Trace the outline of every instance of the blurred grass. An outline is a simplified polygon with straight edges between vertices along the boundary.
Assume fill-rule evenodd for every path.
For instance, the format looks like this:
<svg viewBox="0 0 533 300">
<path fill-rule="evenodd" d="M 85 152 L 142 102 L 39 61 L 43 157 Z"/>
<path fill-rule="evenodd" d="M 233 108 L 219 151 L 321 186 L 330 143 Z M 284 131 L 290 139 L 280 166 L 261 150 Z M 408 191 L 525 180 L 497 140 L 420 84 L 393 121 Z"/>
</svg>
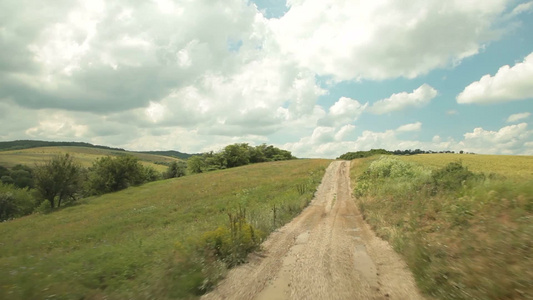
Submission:
<svg viewBox="0 0 533 300">
<path fill-rule="evenodd" d="M 533 293 L 533 218 L 533 177 L 531 173 L 531 157 L 507 156 L 430 154 L 393 158 L 402 161 L 417 161 L 403 167 L 411 170 L 410 175 L 393 178 L 378 178 L 370 180 L 364 173 L 378 157 L 353 160 L 351 173 L 352 184 L 358 197 L 356 201 L 364 217 L 379 236 L 389 241 L 395 250 L 403 255 L 414 275 L 418 285 L 425 294 L 438 299 L 533 299 Z M 484 171 L 485 177 L 476 175 L 465 181 L 460 181 L 458 187 L 451 190 L 435 189 L 434 175 L 436 170 L 460 158 L 471 171 Z"/>
<path fill-rule="evenodd" d="M 57 147 L 42 147 L 18 150 L 0 151 L 0 165 L 10 168 L 18 164 L 23 164 L 32 167 L 36 164 L 39 164 L 49 160 L 58 155 L 67 153 L 72 154 L 79 163 L 84 167 L 90 167 L 97 158 L 104 156 L 117 156 L 129 154 L 139 159 L 144 166 L 150 166 L 160 172 L 164 172 L 168 167 L 162 164 L 168 164 L 173 161 L 179 161 L 179 159 L 165 156 L 125 151 L 110 150 L 106 149 L 84 147 L 64 146 Z"/>
<path fill-rule="evenodd" d="M 259 229 L 268 232 L 288 221 L 310 202 L 330 160 L 295 160 L 258 164 L 155 182 L 98 197 L 89 198 L 76 205 L 48 215 L 33 215 L 0 224 L 0 299 L 148 299 L 195 298 L 199 287 L 210 273 L 216 272 L 219 265 L 187 261 L 186 251 L 204 232 L 215 230 L 218 226 L 227 223 L 227 214 L 240 206 L 246 208 L 250 222 Z M 274 222 L 273 215 L 273 206 L 278 207 L 278 216 Z M 304 194 L 300 185 L 306 185 Z"/>
</svg>

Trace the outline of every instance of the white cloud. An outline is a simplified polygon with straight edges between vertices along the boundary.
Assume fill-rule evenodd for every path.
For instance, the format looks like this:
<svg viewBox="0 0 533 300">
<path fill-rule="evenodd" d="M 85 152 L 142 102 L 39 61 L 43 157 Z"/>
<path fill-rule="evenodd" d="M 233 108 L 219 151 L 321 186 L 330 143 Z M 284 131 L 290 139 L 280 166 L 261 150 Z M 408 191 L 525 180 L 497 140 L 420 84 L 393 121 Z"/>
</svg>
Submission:
<svg viewBox="0 0 533 300">
<path fill-rule="evenodd" d="M 508 123 L 513 123 L 518 121 L 521 120 L 528 118 L 530 115 L 531 117 L 531 113 L 527 112 L 523 112 L 525 113 L 520 113 L 514 114 L 509 116 L 507 120 Z"/>
<path fill-rule="evenodd" d="M 400 77 L 414 78 L 436 68 L 441 68 L 457 64 L 464 58 L 477 54 L 486 42 L 499 37 L 492 26 L 493 22 L 499 19 L 506 9 L 507 0 L 442 1 L 434 0 L 421 0 L 402 2 L 391 0 L 369 1 L 321 0 L 310 0 L 306 1 L 287 1 L 290 9 L 282 18 L 269 21 L 284 55 L 289 55 L 302 66 L 308 68 L 321 75 L 331 75 L 337 80 L 368 79 L 382 79 Z"/>
<path fill-rule="evenodd" d="M 464 58 L 476 54 L 485 42 L 498 38 L 493 31 L 503 26 L 499 19 L 509 0 L 439 1 L 416 0 L 406 4 L 391 0 L 372 2 L 336 0 L 288 0 L 289 11 L 280 19 L 265 19 L 252 2 L 239 0 L 216 2 L 205 0 L 176 2 L 170 0 L 64 1 L 60 3 L 34 3 L 25 6 L 14 0 L 0 1 L 0 46 L 0 115 L 3 130 L 0 134 L 2 140 L 26 138 L 77 140 L 138 150 L 171 149 L 192 152 L 217 149 L 234 142 L 269 143 L 273 135 L 281 141 L 297 141 L 289 144 L 298 156 L 334 156 L 349 150 L 376 147 L 405 149 L 425 146 L 422 142 L 399 139 L 401 132 L 422 130 L 419 122 L 380 132 L 364 130 L 364 124 L 355 124 L 365 110 L 380 114 L 427 105 L 438 92 L 426 83 L 410 93 L 398 93 L 371 105 L 342 96 L 329 108 L 317 105 L 319 99 L 329 92 L 317 82 L 319 78 L 334 85 L 340 80 L 383 79 L 401 77 L 415 77 L 437 68 L 455 65 Z M 442 148 L 457 144 L 443 137 L 436 145 Z M 529 6 L 520 5 L 514 9 L 518 13 L 527 12 Z M 197 20 L 210 20 L 208 26 Z M 31 20 L 20 27 L 20 20 Z"/>
<path fill-rule="evenodd" d="M 380 148 L 392 150 L 418 149 L 440 151 L 446 150 L 453 151 L 462 151 L 484 154 L 531 154 L 533 131 L 528 129 L 526 123 L 507 126 L 495 131 L 486 130 L 482 128 L 476 128 L 471 132 L 465 133 L 462 140 L 457 141 L 452 138 L 444 139 L 436 135 L 429 141 L 410 140 L 400 138 L 402 127 L 417 130 L 419 122 L 405 125 L 395 130 L 386 130 L 382 132 L 364 131 L 358 136 L 350 140 L 341 140 L 331 139 L 335 132 L 332 128 L 321 128 L 316 130 L 311 137 L 305 137 L 294 143 L 287 143 L 281 146 L 292 151 L 296 155 L 300 157 L 326 157 L 333 158 L 350 151 L 368 150 Z"/>
<path fill-rule="evenodd" d="M 405 109 L 409 107 L 420 107 L 428 104 L 431 100 L 437 96 L 437 91 L 432 87 L 426 84 L 423 84 L 411 93 L 404 92 L 391 95 L 391 97 L 377 101 L 370 107 L 370 111 L 376 114 L 383 114 L 388 113 L 393 111 L 397 111 Z"/>
<path fill-rule="evenodd" d="M 338 141 L 342 141 L 349 138 L 351 134 L 352 134 L 355 132 L 356 126 L 349 124 L 341 127 L 339 131 L 335 134 L 335 140 Z"/>
<path fill-rule="evenodd" d="M 330 107 L 327 115 L 322 119 L 318 121 L 318 125 L 325 126 L 337 126 L 346 124 L 351 123 L 357 120 L 367 107 L 369 103 L 361 104 L 356 100 L 345 97 L 341 97 L 339 100 Z"/>
<path fill-rule="evenodd" d="M 447 113 L 445 114 L 450 115 L 457 115 L 460 113 L 456 110 L 449 110 L 445 112 Z"/>
<path fill-rule="evenodd" d="M 65 138 L 75 138 L 79 139 L 85 137 L 89 130 L 87 125 L 77 124 L 76 120 L 64 113 L 60 113 L 56 112 L 52 113 L 48 112 L 43 112 L 40 116 L 39 124 L 26 130 L 26 133 L 29 137 L 37 139 L 49 139 L 62 140 Z"/>
<path fill-rule="evenodd" d="M 531 142 L 533 131 L 528 129 L 527 123 L 521 123 L 519 124 L 507 126 L 495 131 L 486 130 L 480 127 L 475 129 L 471 132 L 464 134 L 464 140 L 459 143 L 459 147 L 468 152 L 483 153 L 506 154 L 521 154 L 528 150 L 526 147 L 526 143 Z"/>
<path fill-rule="evenodd" d="M 407 132 L 416 131 L 420 131 L 422 127 L 422 123 L 420 122 L 415 122 L 417 123 L 406 124 L 401 126 L 396 129 L 397 132 Z"/>
<path fill-rule="evenodd" d="M 483 76 L 480 80 L 472 83 L 465 88 L 457 97 L 457 102 L 462 104 L 473 103 L 491 103 L 506 102 L 533 98 L 533 52 L 525 58 L 523 62 L 515 64 L 513 67 L 507 65 L 500 68 L 494 76 L 488 74 Z"/>
<path fill-rule="evenodd" d="M 513 15 L 517 15 L 523 13 L 528 13 L 532 11 L 533 11 L 533 1 L 529 1 L 531 2 L 523 3 L 522 3 L 515 7 L 511 13 Z"/>
</svg>

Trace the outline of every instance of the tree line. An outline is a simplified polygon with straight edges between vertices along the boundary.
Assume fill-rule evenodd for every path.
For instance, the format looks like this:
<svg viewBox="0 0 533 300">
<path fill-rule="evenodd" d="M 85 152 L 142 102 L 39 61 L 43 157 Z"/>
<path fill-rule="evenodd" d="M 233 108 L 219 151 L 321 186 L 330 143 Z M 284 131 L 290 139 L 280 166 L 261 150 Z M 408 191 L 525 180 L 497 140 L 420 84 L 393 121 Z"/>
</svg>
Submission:
<svg viewBox="0 0 533 300">
<path fill-rule="evenodd" d="M 187 168 L 189 173 L 193 174 L 216 170 L 236 167 L 255 163 L 275 161 L 297 159 L 291 153 L 290 151 L 280 149 L 271 145 L 262 144 L 254 147 L 249 145 L 246 143 L 236 143 L 225 147 L 225 148 L 218 152 L 208 152 L 190 157 L 187 161 Z"/>
<path fill-rule="evenodd" d="M 55 156 L 50 160 L 31 168 L 27 166 L 17 165 L 10 170 L 4 167 L 0 167 L 0 195 L 0 221 L 18 217 L 37 212 L 49 212 L 62 206 L 72 204 L 80 198 L 117 191 L 132 186 L 168 177 L 167 173 L 161 174 L 152 168 L 143 166 L 137 158 L 130 155 L 126 155 L 115 157 L 101 157 L 94 161 L 92 167 L 84 168 L 75 160 L 73 156 L 68 154 Z"/>
<path fill-rule="evenodd" d="M 115 157 L 107 156 L 96 159 L 90 168 L 84 168 L 69 154 L 59 155 L 48 161 L 31 168 L 23 165 L 17 165 L 10 169 L 0 166 L 0 221 L 16 218 L 36 212 L 41 212 L 45 213 L 66 205 L 71 205 L 81 198 L 113 192 L 152 181 L 180 177 L 185 175 L 235 167 L 253 163 L 292 159 L 296 158 L 288 151 L 279 149 L 272 146 L 262 145 L 254 147 L 244 144 L 233 144 L 216 153 L 210 152 L 191 157 L 186 161 L 174 161 L 169 164 L 167 170 L 161 173 L 151 167 L 143 166 L 139 159 L 130 155 L 122 155 Z"/>
<path fill-rule="evenodd" d="M 348 152 L 341 155 L 336 159 L 348 160 L 352 160 L 357 158 L 361 158 L 368 157 L 375 155 L 410 155 L 423 154 L 444 153 L 455 153 L 455 151 L 451 151 L 447 150 L 443 151 L 436 151 L 428 150 L 428 151 L 417 149 L 411 150 L 413 149 L 401 150 L 390 151 L 383 149 L 370 149 L 372 150 L 364 151 Z M 461 150 L 459 153 L 462 154 L 465 152 Z M 472 154 L 474 153 L 469 153 Z"/>
<path fill-rule="evenodd" d="M 89 143 L 83 142 L 60 142 L 50 141 L 28 140 L 17 140 L 15 141 L 4 141 L 0 142 L 0 150 L 4 151 L 25 149 L 41 147 L 64 146 L 70 146 L 85 147 L 102 149 L 120 151 L 126 151 L 121 148 L 115 148 L 106 146 L 98 145 L 94 145 Z"/>
</svg>

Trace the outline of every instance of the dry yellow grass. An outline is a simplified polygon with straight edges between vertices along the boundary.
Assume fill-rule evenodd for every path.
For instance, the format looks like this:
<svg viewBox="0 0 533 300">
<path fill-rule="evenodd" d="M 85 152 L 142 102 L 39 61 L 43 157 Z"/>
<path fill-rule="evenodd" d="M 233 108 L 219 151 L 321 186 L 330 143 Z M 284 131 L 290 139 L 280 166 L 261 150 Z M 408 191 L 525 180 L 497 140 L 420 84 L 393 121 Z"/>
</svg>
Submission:
<svg viewBox="0 0 533 300">
<path fill-rule="evenodd" d="M 11 168 L 17 164 L 23 164 L 32 167 L 36 164 L 39 164 L 49 160 L 56 155 L 68 153 L 74 156 L 76 160 L 84 167 L 89 167 L 97 158 L 105 156 L 115 156 L 127 154 L 133 155 L 139 159 L 143 165 L 152 167 L 161 172 L 166 170 L 167 166 L 157 163 L 169 163 L 173 161 L 178 161 L 180 159 L 164 156 L 140 153 L 93 148 L 83 147 L 60 146 L 58 147 L 44 147 L 25 149 L 20 150 L 2 151 L 0 153 L 0 165 Z"/>
<path fill-rule="evenodd" d="M 451 162 L 460 161 L 472 171 L 475 172 L 482 172 L 487 174 L 496 173 L 515 180 L 531 180 L 533 177 L 533 156 L 492 155 L 452 154 L 418 154 L 420 155 L 406 156 L 398 156 L 400 159 L 417 163 L 433 168 L 439 168 L 444 166 Z"/>
</svg>

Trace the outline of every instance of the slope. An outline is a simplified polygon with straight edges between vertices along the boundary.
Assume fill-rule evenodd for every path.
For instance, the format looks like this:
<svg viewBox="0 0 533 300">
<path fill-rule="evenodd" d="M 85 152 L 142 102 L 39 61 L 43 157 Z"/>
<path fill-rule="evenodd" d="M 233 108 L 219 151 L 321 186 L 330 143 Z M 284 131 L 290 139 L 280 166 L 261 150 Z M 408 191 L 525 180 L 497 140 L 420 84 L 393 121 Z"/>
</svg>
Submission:
<svg viewBox="0 0 533 300">
<path fill-rule="evenodd" d="M 110 156 L 131 155 L 136 157 L 146 166 L 150 166 L 159 171 L 164 171 L 169 163 L 173 161 L 178 161 L 179 159 L 173 157 L 135 152 L 125 151 L 110 149 L 89 147 L 67 146 L 49 146 L 45 147 L 39 147 L 15 150 L 0 151 L 0 166 L 11 167 L 17 164 L 24 164 L 33 167 L 34 164 L 48 160 L 57 155 L 67 153 L 73 155 L 78 162 L 85 167 L 91 166 L 93 161 L 102 156 Z"/>
<path fill-rule="evenodd" d="M 0 224 L 0 299 L 41 299 L 53 297 L 64 299 L 158 299 L 195 297 L 206 279 L 218 276 L 217 272 L 224 273 L 217 265 L 206 262 L 184 260 L 183 249 L 192 247 L 204 232 L 213 230 L 227 222 L 228 214 L 240 207 L 245 208 L 248 218 L 259 229 L 268 232 L 290 220 L 309 202 L 330 160 L 294 160 L 258 164 L 155 182 L 115 193 L 87 199 L 80 204 L 48 215 L 33 215 Z"/>
</svg>

